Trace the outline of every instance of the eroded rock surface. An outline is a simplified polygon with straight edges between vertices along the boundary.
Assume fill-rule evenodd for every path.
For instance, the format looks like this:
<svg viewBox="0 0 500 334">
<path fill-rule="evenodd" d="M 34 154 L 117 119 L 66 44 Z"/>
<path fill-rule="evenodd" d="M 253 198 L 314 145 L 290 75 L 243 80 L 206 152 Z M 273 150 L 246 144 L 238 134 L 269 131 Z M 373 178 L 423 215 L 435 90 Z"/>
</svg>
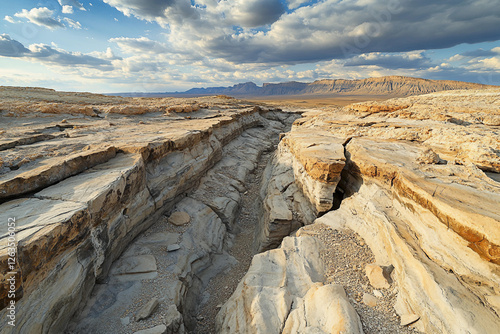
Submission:
<svg viewBox="0 0 500 334">
<path fill-rule="evenodd" d="M 346 196 L 338 210 L 329 212 L 317 220 L 337 229 L 351 228 L 364 238 L 374 252 L 377 264 L 395 267 L 391 277 L 400 286 L 396 311 L 405 318 L 420 319 L 413 325 L 422 331 L 433 333 L 494 333 L 500 326 L 498 298 L 499 294 L 500 190 L 498 163 L 500 158 L 500 130 L 492 120 L 500 116 L 499 90 L 444 92 L 374 103 L 355 104 L 332 112 L 312 113 L 297 121 L 292 131 L 326 132 L 344 142 L 346 163 L 339 186 Z"/>
<path fill-rule="evenodd" d="M 322 246 L 317 238 L 306 236 L 301 237 L 286 237 L 280 248 L 268 251 L 254 256 L 250 269 L 238 286 L 234 294 L 222 307 L 217 317 L 217 333 L 293 333 L 304 332 L 327 333 L 335 332 L 362 333 L 359 317 L 347 300 L 343 288 L 337 285 L 323 285 L 324 277 L 324 264 L 318 255 Z"/>
<path fill-rule="evenodd" d="M 226 263 L 223 250 L 228 231 L 232 229 L 233 212 L 237 209 L 239 193 L 245 190 L 243 181 L 262 151 L 271 147 L 278 136 L 297 116 L 263 109 L 228 98 L 203 98 L 198 101 L 174 99 L 132 99 L 81 94 L 63 93 L 40 89 L 15 89 L 9 93 L 2 89 L 2 95 L 13 95 L 3 100 L 0 158 L 0 214 L 2 222 L 16 217 L 18 249 L 18 262 L 13 270 L 7 270 L 7 225 L 1 224 L 0 253 L 3 272 L 16 271 L 17 322 L 16 330 L 31 332 L 62 332 L 77 309 L 80 321 L 71 327 L 77 330 L 119 332 L 165 326 L 167 331 L 178 332 L 189 319 L 189 307 L 197 301 L 194 296 L 202 284 L 199 280 L 207 268 L 217 271 L 214 263 Z M 145 303 L 136 300 L 145 286 L 152 287 L 165 280 L 172 283 L 166 294 L 154 296 L 160 301 L 159 310 L 139 323 L 132 321 L 134 313 L 123 315 L 123 304 L 136 310 Z M 168 223 L 167 218 L 174 211 L 187 213 L 191 220 L 185 225 L 176 227 Z M 182 314 L 185 319 L 168 321 L 156 319 L 156 313 L 163 315 L 172 306 L 176 307 L 175 314 Z M 170 106 L 195 104 L 188 117 L 167 110 Z M 132 243 L 135 237 L 156 223 L 159 234 L 151 234 Z M 3 308 L 7 303 L 6 276 L 2 276 L 1 299 Z M 211 186 L 220 177 L 224 178 L 233 186 Z M 85 111 L 88 106 L 93 110 L 91 115 Z M 219 171 L 209 172 L 216 164 Z"/>
</svg>

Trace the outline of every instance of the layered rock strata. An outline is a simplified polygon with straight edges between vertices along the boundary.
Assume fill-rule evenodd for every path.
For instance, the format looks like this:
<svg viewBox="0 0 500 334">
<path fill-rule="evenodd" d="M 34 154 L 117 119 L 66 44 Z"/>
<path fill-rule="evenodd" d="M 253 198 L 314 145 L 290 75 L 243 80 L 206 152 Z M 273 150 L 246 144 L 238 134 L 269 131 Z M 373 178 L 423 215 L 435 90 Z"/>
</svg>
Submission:
<svg viewBox="0 0 500 334">
<path fill-rule="evenodd" d="M 86 302 L 95 284 L 102 284 L 111 277 L 120 282 L 125 276 L 151 280 L 157 270 L 155 260 L 148 252 L 136 254 L 110 268 L 136 236 L 156 222 L 198 184 L 201 177 L 222 158 L 225 146 L 243 133 L 243 142 L 254 136 L 249 128 L 262 126 L 270 136 L 284 130 L 284 123 L 262 118 L 266 111 L 231 100 L 206 98 L 205 107 L 185 118 L 175 114 L 151 113 L 140 116 L 124 116 L 108 113 L 95 118 L 77 114 L 54 115 L 49 113 L 40 118 L 32 104 L 27 104 L 22 117 L 9 117 L 2 131 L 4 137 L 0 154 L 2 165 L 0 180 L 1 198 L 0 221 L 16 218 L 17 264 L 13 270 L 7 270 L 7 224 L 2 224 L 0 252 L 3 273 L 16 271 L 16 330 L 46 333 L 63 331 L 72 315 Z M 213 234 L 209 234 L 204 223 L 188 234 L 208 239 L 205 244 L 194 250 L 201 260 L 207 257 L 205 253 L 220 252 L 225 231 L 232 228 L 231 216 L 235 208 L 228 203 L 235 198 L 210 197 L 206 205 L 192 198 L 186 210 L 195 217 L 212 217 Z M 253 148 L 242 149 L 239 155 L 228 162 L 226 167 L 233 168 L 243 175 L 253 168 L 240 158 L 246 154 L 258 156 L 255 146 L 264 147 L 271 145 L 267 138 L 265 144 L 257 139 Z M 180 243 L 181 249 L 186 248 L 186 267 L 179 263 L 180 272 L 200 273 L 204 262 L 188 256 L 192 248 Z M 8 301 L 5 281 L 8 277 L 3 275 L 0 295 L 3 308 Z M 270 113 L 269 118 L 284 119 L 291 123 L 295 116 Z M 164 108 L 161 101 L 151 99 L 148 103 Z M 71 102 L 63 101 L 66 112 L 72 106 Z M 11 115 L 19 111 L 15 108 L 2 112 Z M 181 288 L 185 296 L 189 284 Z M 9 330 L 3 322 L 2 330 Z M 198 244 L 198 238 L 190 243 Z"/>
<path fill-rule="evenodd" d="M 295 126 L 294 131 L 283 135 L 274 158 L 270 161 L 264 173 L 261 192 L 262 204 L 261 211 L 262 211 L 256 231 L 254 249 L 258 252 L 278 247 L 283 238 L 302 226 L 311 224 L 318 215 L 331 209 L 333 204 L 335 191 L 345 164 L 343 140 L 335 137 L 331 133 L 324 131 L 303 131 Z"/>
<path fill-rule="evenodd" d="M 271 149 L 279 134 L 296 116 L 284 114 L 274 113 L 274 117 L 264 114 L 260 123 L 262 127 L 248 129 L 222 148 L 222 158 L 202 176 L 199 183 L 174 207 L 169 219 L 165 217 L 155 224 L 142 236 L 130 243 L 127 250 L 113 265 L 108 279 L 96 289 L 96 295 L 87 305 L 84 310 L 73 322 L 69 329 L 77 333 L 86 332 L 128 330 L 133 326 L 122 326 L 119 319 L 125 315 L 132 317 L 128 310 L 133 309 L 138 300 L 144 300 L 146 296 L 161 299 L 159 314 L 166 313 L 172 305 L 183 315 L 182 328 L 177 328 L 177 322 L 170 324 L 164 322 L 159 316 L 141 325 L 146 326 L 161 323 L 174 332 L 194 329 L 196 322 L 195 316 L 198 307 L 202 301 L 203 290 L 211 278 L 235 264 L 236 260 L 226 253 L 227 245 L 231 244 L 232 236 L 238 229 L 235 219 L 239 209 L 242 194 L 246 191 L 245 178 L 253 171 L 262 152 Z M 133 261 L 138 263 L 145 262 L 144 256 L 149 257 L 154 265 L 149 276 L 137 275 L 135 269 L 128 268 L 128 262 Z M 127 298 L 103 307 L 102 300 L 111 295 L 127 295 Z M 189 216 L 180 223 L 172 225 L 172 216 Z M 263 117 L 281 119 L 281 122 Z"/>
</svg>

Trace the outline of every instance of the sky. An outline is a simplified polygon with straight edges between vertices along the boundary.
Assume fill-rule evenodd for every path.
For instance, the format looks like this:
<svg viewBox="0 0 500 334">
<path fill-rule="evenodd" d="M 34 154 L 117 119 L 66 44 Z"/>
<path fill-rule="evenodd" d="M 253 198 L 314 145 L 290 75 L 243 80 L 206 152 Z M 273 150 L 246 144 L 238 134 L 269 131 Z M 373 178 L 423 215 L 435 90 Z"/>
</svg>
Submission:
<svg viewBox="0 0 500 334">
<path fill-rule="evenodd" d="M 12 1 L 2 0 L 0 4 L 0 85 L 17 86 L 37 86 L 69 91 L 87 91 L 99 93 L 183 91 L 195 87 L 227 86 L 250 81 L 257 83 L 295 81 L 310 82 L 321 79 L 357 79 L 390 75 L 402 75 L 434 79 L 457 80 L 487 84 L 500 85 L 500 0 L 204 0 L 20 0 Z"/>
</svg>

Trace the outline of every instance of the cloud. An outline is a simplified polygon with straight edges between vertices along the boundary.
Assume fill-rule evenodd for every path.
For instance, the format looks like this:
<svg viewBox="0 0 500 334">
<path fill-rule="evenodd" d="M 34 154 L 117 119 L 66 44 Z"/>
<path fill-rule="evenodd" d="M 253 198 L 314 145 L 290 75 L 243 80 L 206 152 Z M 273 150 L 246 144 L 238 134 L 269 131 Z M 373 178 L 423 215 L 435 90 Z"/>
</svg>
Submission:
<svg viewBox="0 0 500 334">
<path fill-rule="evenodd" d="M 4 17 L 4 20 L 10 23 L 16 24 L 14 23 L 20 23 L 20 21 L 16 21 L 15 19 L 10 16 L 8 16 L 8 15 Z"/>
<path fill-rule="evenodd" d="M 477 49 L 478 50 L 468 51 L 464 52 L 460 54 L 461 56 L 468 57 L 490 57 L 496 55 L 496 52 L 495 52 L 491 50 Z"/>
<path fill-rule="evenodd" d="M 79 2 L 75 0 L 58 0 L 58 2 L 62 7 L 62 12 L 64 13 L 73 13 L 73 7 L 75 7 L 79 9 L 79 10 L 86 11 L 86 10 L 83 5 Z M 65 12 L 65 7 L 66 9 L 69 12 Z M 93 5 L 91 4 L 90 4 L 91 6 Z"/>
<path fill-rule="evenodd" d="M 43 44 L 33 44 L 29 46 L 30 53 L 25 55 L 25 56 L 33 58 L 40 61 L 54 65 L 63 66 L 76 66 L 97 67 L 102 68 L 107 65 L 112 65 L 109 60 L 97 58 L 86 54 L 69 52 L 64 50 L 52 48 L 53 47 Z"/>
<path fill-rule="evenodd" d="M 50 10 L 44 6 L 39 8 L 34 8 L 29 11 L 25 9 L 18 13 L 14 14 L 14 16 L 27 19 L 31 22 L 39 26 L 43 26 L 51 30 L 64 27 L 64 25 L 59 21 L 52 17 L 54 11 Z"/>
<path fill-rule="evenodd" d="M 73 12 L 73 8 L 72 6 L 64 5 L 62 7 L 62 13 L 68 14 L 72 14 Z"/>
<path fill-rule="evenodd" d="M 344 64 L 344 66 L 377 66 L 389 69 L 421 69 L 431 67 L 431 60 L 420 52 L 404 53 L 395 54 L 393 53 L 386 54 L 377 52 L 375 53 L 364 54 L 348 59 Z"/>
<path fill-rule="evenodd" d="M 361 54 L 375 52 L 405 52 L 418 50 L 444 48 L 463 43 L 475 43 L 500 39 L 500 6 L 492 6 L 492 0 L 467 0 L 459 2 L 448 0 L 436 2 L 431 1 L 399 0 L 386 1 L 380 0 L 325 0 L 279 15 L 280 11 L 275 11 L 275 15 L 258 19 L 251 15 L 246 16 L 243 9 L 232 8 L 227 1 L 221 1 L 216 6 L 206 1 L 206 8 L 199 10 L 200 17 L 196 21 L 184 20 L 182 25 L 170 22 L 171 40 L 175 46 L 187 45 L 197 46 L 211 57 L 221 57 L 233 62 L 296 63 L 348 58 Z M 268 29 L 238 30 L 238 27 L 251 27 L 272 23 Z M 208 36 L 205 29 L 198 29 L 201 21 L 212 27 Z M 480 10 L 475 7 L 488 7 L 492 10 Z M 165 11 L 166 22 L 168 17 Z"/>
<path fill-rule="evenodd" d="M 291 9 L 293 9 L 301 6 L 303 4 L 312 2 L 309 0 L 288 0 L 288 7 Z"/>
<path fill-rule="evenodd" d="M 220 36 L 206 42 L 208 49 L 215 56 L 222 57 L 237 62 L 270 62 L 279 61 L 293 63 L 341 58 L 348 58 L 354 55 L 372 52 L 401 52 L 425 49 L 450 47 L 464 42 L 471 43 L 500 39 L 500 7 L 496 6 L 489 12 L 478 12 L 466 19 L 467 10 L 480 5 L 484 6 L 489 1 L 483 0 L 481 4 L 476 5 L 476 1 L 451 2 L 447 1 L 436 2 L 403 0 L 386 2 L 381 0 L 363 1 L 348 0 L 340 2 L 333 0 L 327 0 L 310 6 L 300 8 L 283 16 L 271 26 L 270 31 L 247 34 L 235 34 Z M 235 52 L 243 48 L 246 52 Z"/>
<path fill-rule="evenodd" d="M 26 48 L 19 42 L 10 38 L 10 36 L 6 34 L 0 34 L 0 56 L 7 57 L 23 57 L 25 54 L 31 52 Z"/>
<path fill-rule="evenodd" d="M 7 57 L 21 57 L 34 60 L 53 65 L 64 66 L 78 66 L 98 68 L 102 70 L 107 70 L 111 69 L 111 60 L 100 58 L 90 55 L 74 52 L 69 52 L 61 49 L 55 48 L 45 44 L 32 44 L 27 48 L 21 43 L 12 39 L 8 34 L 2 34 L 0 37 L 0 56 Z"/>
<path fill-rule="evenodd" d="M 134 38 L 119 37 L 110 39 L 109 41 L 117 44 L 123 52 L 128 54 L 157 53 L 163 53 L 169 51 L 165 44 L 155 41 L 153 41 L 146 37 Z"/>
<path fill-rule="evenodd" d="M 228 1 L 226 0 L 219 3 L 218 8 L 227 19 L 233 24 L 248 28 L 263 26 L 276 22 L 285 11 L 285 7 L 280 0 L 238 0 Z"/>
<path fill-rule="evenodd" d="M 63 18 L 63 19 L 67 24 L 70 27 L 77 30 L 82 29 L 80 22 L 72 20 L 73 19 L 67 18 Z"/>
</svg>

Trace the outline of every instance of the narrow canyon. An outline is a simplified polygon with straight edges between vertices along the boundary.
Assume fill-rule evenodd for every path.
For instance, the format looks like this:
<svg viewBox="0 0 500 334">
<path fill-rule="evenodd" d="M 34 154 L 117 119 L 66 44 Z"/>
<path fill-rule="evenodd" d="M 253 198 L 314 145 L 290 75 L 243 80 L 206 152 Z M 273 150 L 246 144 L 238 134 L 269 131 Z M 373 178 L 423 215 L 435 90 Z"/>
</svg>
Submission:
<svg viewBox="0 0 500 334">
<path fill-rule="evenodd" d="M 15 277 L 15 328 L 0 322 L 1 333 L 420 333 L 498 333 L 500 320 L 500 89 L 448 91 L 377 102 L 354 103 L 345 107 L 324 106 L 314 109 L 273 107 L 223 96 L 192 98 L 129 98 L 82 93 L 64 93 L 41 88 L 0 88 L 0 108 L 4 121 L 0 126 L 0 256 L 1 260 L 0 315 L 4 320 L 9 314 L 11 277 Z M 15 267 L 9 268 L 9 231 L 5 222 L 15 219 L 17 250 Z"/>
</svg>

